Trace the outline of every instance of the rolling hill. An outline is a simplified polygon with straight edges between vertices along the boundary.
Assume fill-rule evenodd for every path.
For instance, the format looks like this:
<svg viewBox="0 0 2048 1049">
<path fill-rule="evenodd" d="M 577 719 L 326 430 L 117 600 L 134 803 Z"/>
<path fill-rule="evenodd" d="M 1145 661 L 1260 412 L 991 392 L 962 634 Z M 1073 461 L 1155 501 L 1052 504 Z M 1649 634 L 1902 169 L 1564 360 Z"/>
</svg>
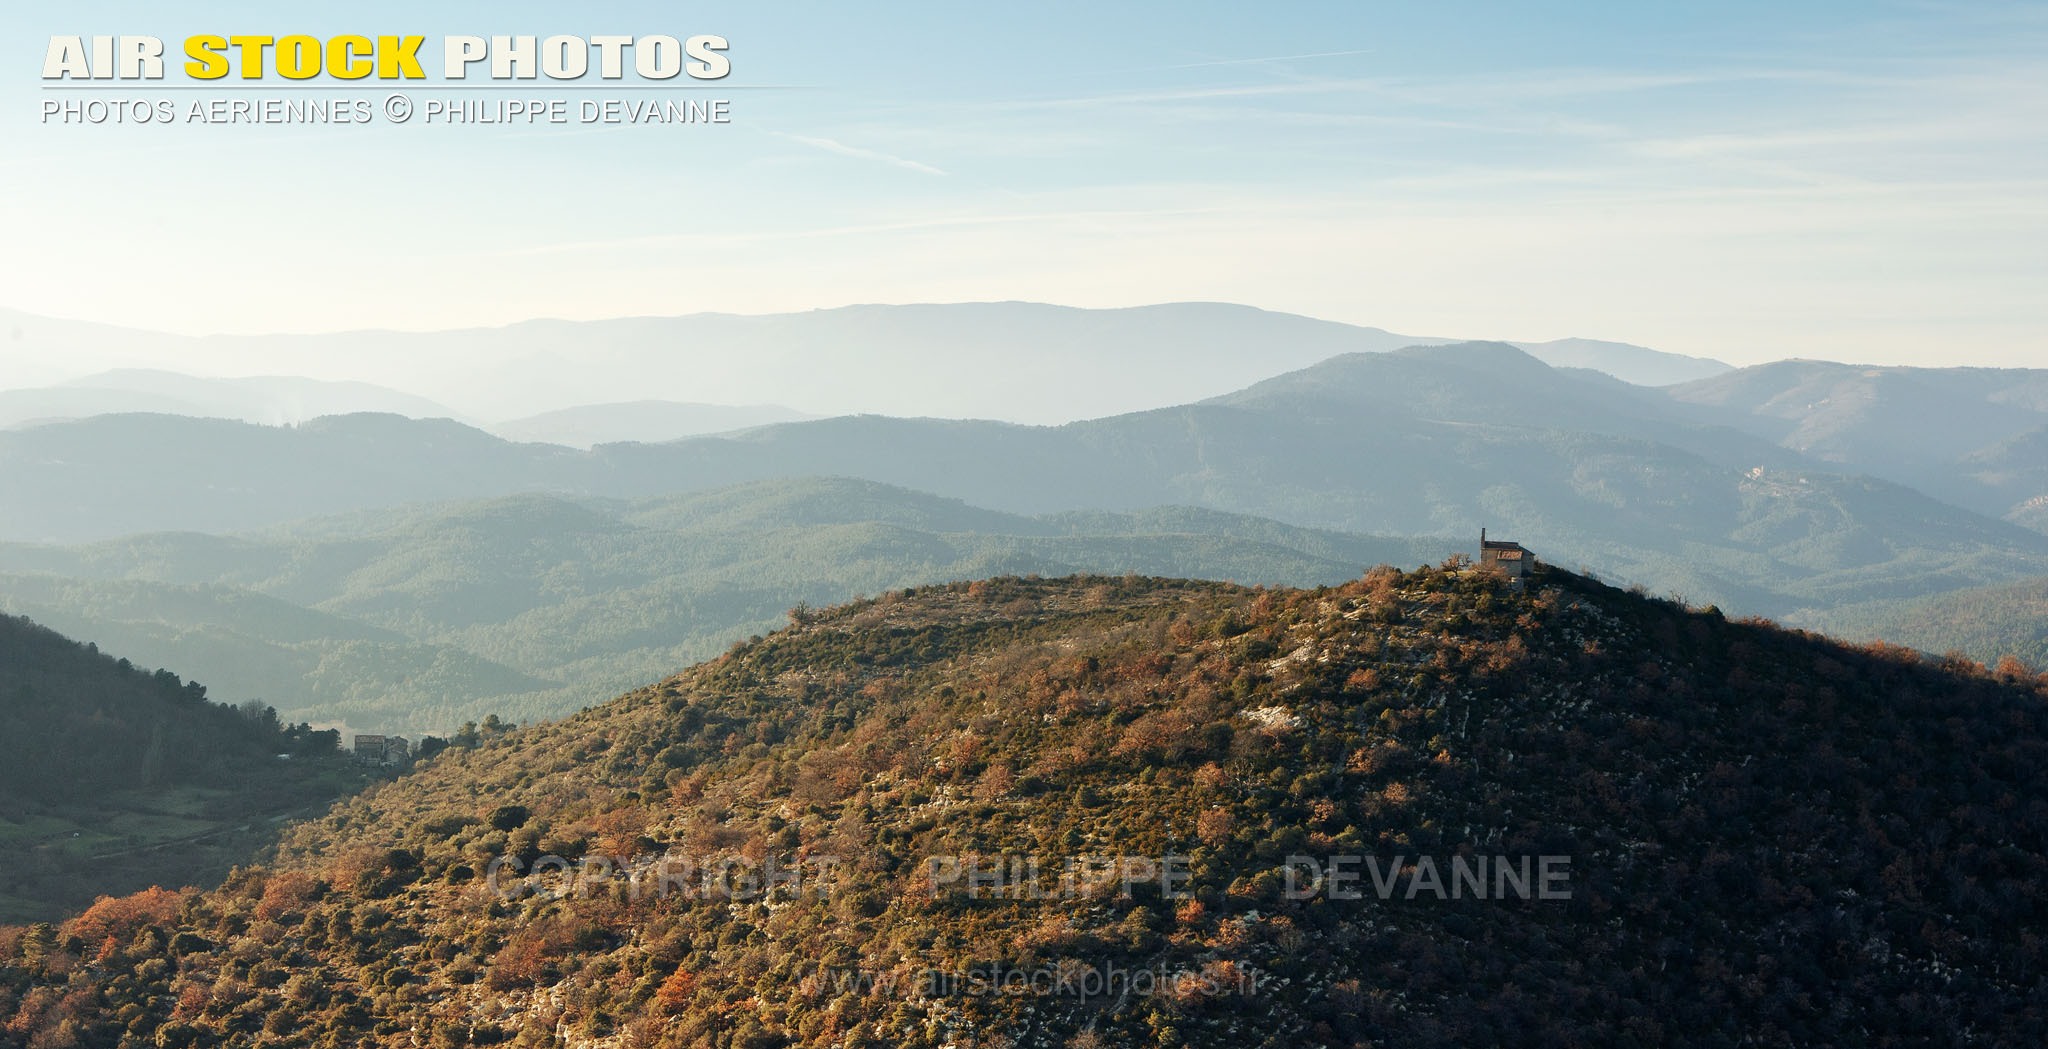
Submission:
<svg viewBox="0 0 2048 1049">
<path fill-rule="evenodd" d="M 1749 612 L 1773 614 L 1855 600 L 1927 593 L 2000 579 L 2044 562 L 2041 536 L 1873 478 L 1836 474 L 1757 436 L 1684 418 L 1658 393 L 1552 368 L 1502 344 L 1469 344 L 1340 357 L 1204 403 L 1047 428 L 953 421 L 848 417 L 663 446 L 612 449 L 609 458 L 631 472 L 669 470 L 680 460 L 693 475 L 727 481 L 808 471 L 861 476 L 1023 513 L 1077 506 L 1199 505 L 1310 526 L 1382 534 L 1461 534 L 1473 523 L 1498 522 L 1547 557 Z"/>
<path fill-rule="evenodd" d="M 2010 656 L 2033 668 L 2048 668 L 2048 578 L 2037 578 L 1984 587 L 1970 588 L 1912 600 L 1855 605 L 1814 616 L 1804 624 L 1842 637 L 1887 641 L 1934 653 L 1957 652 L 1990 666 Z"/>
<path fill-rule="evenodd" d="M 415 418 L 448 417 L 451 410 L 423 398 L 359 382 L 322 381 L 293 377 L 205 378 L 158 370 L 128 369 L 95 374 L 45 387 L 0 390 L 0 428 L 110 414 L 149 413 L 238 420 L 271 425 L 304 422 L 321 416 L 365 412 L 389 412 Z"/>
<path fill-rule="evenodd" d="M 1304 585 L 1340 581 L 1379 561 L 1413 564 L 1439 560 L 1457 547 L 1443 540 L 1392 540 L 1303 529 L 1231 514 L 1183 508 L 1025 517 L 867 482 L 823 478 L 771 482 L 630 502 L 528 496 L 360 513 L 227 538 L 188 533 L 152 534 L 77 547 L 0 546 L 0 606 L 143 658 L 203 674 L 220 697 L 274 703 L 288 718 L 367 731 L 447 732 L 493 713 L 517 721 L 564 714 L 653 679 L 735 641 L 782 624 L 792 606 L 834 604 L 861 593 L 1003 573 L 1139 572 Z"/>
<path fill-rule="evenodd" d="M 1993 516 L 2011 516 L 2029 501 L 2048 495 L 2042 433 L 2048 433 L 2048 369 L 1868 367 L 1802 359 L 1761 365 L 1676 386 L 1664 392 L 1682 404 L 1712 409 L 1714 420 L 1769 439 L 1820 461 L 1909 485 L 1935 496 Z"/>
<path fill-rule="evenodd" d="M 450 645 L 425 642 L 348 617 L 316 611 L 240 587 L 127 580 L 82 579 L 40 574 L 0 574 L 0 607 L 152 665 L 179 665 L 204 675 L 213 696 L 229 702 L 277 706 L 283 717 L 352 735 L 358 731 L 444 732 L 495 712 L 520 717 L 535 716 L 534 705 L 563 691 L 561 682 L 522 672 Z M 560 714 L 582 704 L 564 695 L 545 713 Z"/>
<path fill-rule="evenodd" d="M 2005 439 L 1969 454 L 1960 461 L 1960 473 L 1981 487 L 1987 504 L 1994 508 L 2005 507 L 2003 515 L 2007 520 L 2048 534 L 2048 425 Z"/>
<path fill-rule="evenodd" d="M 806 414 L 774 405 L 733 406 L 665 401 L 638 401 L 622 403 L 578 406 L 493 424 L 490 431 L 508 440 L 557 444 L 584 449 L 600 444 L 625 442 L 660 443 L 703 434 L 716 433 L 812 418 Z"/>
<path fill-rule="evenodd" d="M 1048 427 L 981 421 L 855 416 L 773 426 L 664 444 L 602 445 L 587 451 L 509 443 L 452 422 L 346 415 L 282 429 L 153 416 L 118 416 L 0 434 L 0 483 L 23 497 L 0 506 L 0 537 L 73 540 L 166 530 L 240 532 L 313 516 L 418 502 L 542 492 L 572 497 L 642 498 L 778 478 L 832 475 L 868 479 L 1021 515 L 1191 505 L 1320 529 L 1465 539 L 1482 523 L 1529 542 L 1542 556 L 1749 613 L 1784 614 L 1860 601 L 1910 597 L 2048 571 L 2048 537 L 1868 476 L 1839 473 L 1772 440 L 1676 409 L 1666 394 L 1588 372 L 1552 368 L 1505 344 L 1477 343 L 1341 356 L 1204 402 Z"/>
<path fill-rule="evenodd" d="M 833 610 L 564 722 L 462 742 L 407 777 L 298 828 L 272 861 L 170 910 L 134 906 L 0 939 L 0 1037 L 266 1046 L 383 1042 L 684 1046 L 1453 1045 L 2036 1044 L 2048 1030 L 2043 987 L 2048 835 L 2038 796 L 2048 765 L 2048 683 L 1839 644 L 1630 595 L 1551 569 L 1521 593 L 1482 573 L 1421 570 L 1305 592 L 1138 579 L 996 580 L 888 594 Z"/>
</svg>

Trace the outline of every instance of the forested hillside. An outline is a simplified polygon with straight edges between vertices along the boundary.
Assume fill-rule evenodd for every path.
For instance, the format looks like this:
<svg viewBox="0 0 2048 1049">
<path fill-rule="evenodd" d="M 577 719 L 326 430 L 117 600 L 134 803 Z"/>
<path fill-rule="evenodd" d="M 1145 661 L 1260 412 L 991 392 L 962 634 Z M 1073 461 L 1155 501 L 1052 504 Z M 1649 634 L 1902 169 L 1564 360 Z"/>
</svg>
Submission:
<svg viewBox="0 0 2048 1049">
<path fill-rule="evenodd" d="M 1846 609 L 1816 618 L 1818 627 L 1841 636 L 1880 639 L 1934 653 L 1958 652 L 1990 666 L 2010 657 L 2036 669 L 2048 669 L 2048 578 L 2035 578 L 1995 586 L 1967 589 L 1913 601 L 1876 603 Z"/>
<path fill-rule="evenodd" d="M 791 606 L 836 604 L 860 594 L 997 574 L 1140 573 L 1303 585 L 1342 581 L 1374 563 L 1437 562 L 1460 545 L 1440 540 L 1396 540 L 1296 528 L 1254 518 L 1185 508 L 1025 517 L 868 482 L 813 477 L 627 502 L 528 496 L 341 516 L 233 538 L 171 533 L 65 548 L 0 545 L 0 606 L 158 663 L 189 668 L 226 698 L 270 702 L 293 720 L 441 734 L 493 714 L 517 722 L 556 717 L 654 680 L 784 622 Z"/>
<path fill-rule="evenodd" d="M 216 879 L 274 829 L 269 817 L 317 810 L 362 779 L 341 764 L 336 734 L 280 724 L 274 710 L 256 703 L 239 709 L 208 701 L 205 687 L 166 670 L 148 671 L 16 617 L 0 615 L 0 844 L 11 858 L 8 876 L 0 886 L 0 921 L 56 917 L 104 893 L 125 894 L 155 882 L 176 886 Z"/>
<path fill-rule="evenodd" d="M 1374 572 L 1340 587 L 1284 591 L 1140 579 L 1001 580 L 901 591 L 823 612 L 668 680 L 558 723 L 472 740 L 295 832 L 276 861 L 172 909 L 136 904 L 0 941 L 0 1038 L 86 1044 L 741 1046 L 1140 1045 L 2035 1045 L 2048 1035 L 2048 802 L 2048 681 L 1884 648 L 1862 649 L 1628 594 L 1549 569 L 1526 591 L 1458 569 Z M 1550 893 L 1477 892 L 1447 872 L 1482 856 L 1507 865 L 1563 859 Z M 1181 879 L 1103 879 L 1086 858 L 1178 864 Z M 1298 878 L 1351 857 L 1359 898 Z"/>
</svg>

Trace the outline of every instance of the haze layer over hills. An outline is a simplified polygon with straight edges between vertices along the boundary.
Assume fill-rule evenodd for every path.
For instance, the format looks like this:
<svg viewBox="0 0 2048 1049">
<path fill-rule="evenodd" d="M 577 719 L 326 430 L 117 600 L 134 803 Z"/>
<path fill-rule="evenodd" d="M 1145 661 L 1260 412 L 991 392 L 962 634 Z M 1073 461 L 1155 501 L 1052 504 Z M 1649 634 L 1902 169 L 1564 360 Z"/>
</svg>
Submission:
<svg viewBox="0 0 2048 1049">
<path fill-rule="evenodd" d="M 424 395 L 450 407 L 446 414 L 487 424 L 580 407 L 650 400 L 723 405 L 778 405 L 807 415 L 861 413 L 1058 423 L 1197 400 L 1341 354 L 1449 342 L 1228 304 L 1182 303 L 1119 309 L 1087 309 L 1009 302 L 848 307 L 766 316 L 712 314 L 589 321 L 536 320 L 499 328 L 420 333 L 371 331 L 330 334 L 187 338 L 0 312 L 0 321 L 20 334 L 5 346 L 24 360 L 64 361 L 74 377 L 105 368 L 193 369 L 199 361 L 219 375 L 297 375 L 372 382 Z M 1534 355 L 1562 366 L 1597 368 L 1633 382 L 1663 384 L 1725 372 L 1726 364 L 1620 344 L 1569 339 L 1525 345 Z M 0 369 L 0 388 L 38 384 L 31 373 Z M 346 410 L 394 410 L 366 400 Z"/>
<path fill-rule="evenodd" d="M 828 475 L 860 477 L 1018 514 L 1190 504 L 1314 527 L 1378 534 L 1457 536 L 1488 520 L 1542 544 L 1549 557 L 1763 613 L 1854 598 L 1885 587 L 1922 591 L 2037 573 L 2048 536 L 1790 450 L 1649 390 L 1593 373 L 1551 368 L 1505 344 L 1467 344 L 1340 357 L 1209 401 L 1053 427 L 865 416 L 786 424 L 659 445 L 604 445 L 585 452 L 549 445 L 513 445 L 457 423 L 370 415 L 322 419 L 290 429 L 154 416 L 112 416 L 0 433 L 0 481 L 25 497 L 0 507 L 0 537 L 65 541 L 161 530 L 236 532 L 312 516 L 416 502 L 533 492 L 635 498 L 765 479 Z"/>
<path fill-rule="evenodd" d="M 1248 582 L 1334 582 L 1379 559 L 1416 564 L 1469 548 L 1478 526 L 1526 542 L 1543 558 L 1721 607 L 1864 635 L 1894 630 L 1907 603 L 2048 572 L 2048 371 L 1867 368 L 1799 361 L 1743 369 L 1595 340 L 1408 346 L 1408 337 L 1240 307 L 1194 304 L 1098 311 L 1009 303 L 523 325 L 493 331 L 212 341 L 133 336 L 29 318 L 20 341 L 140 355 L 215 353 L 469 371 L 446 403 L 545 386 L 558 401 L 631 387 L 634 398 L 476 426 L 440 417 L 440 404 L 357 382 L 199 379 L 133 370 L 1 397 L 83 417 L 0 431 L 0 539 L 93 546 L 0 552 L 0 605 L 208 679 L 223 696 L 261 699 L 319 721 L 442 729 L 489 711 L 520 719 L 563 713 L 774 624 L 789 605 L 998 571 L 1192 574 Z M 1046 427 L 988 420 L 864 415 L 793 421 L 794 390 L 827 388 L 868 405 L 949 403 L 947 417 L 1049 405 L 1177 403 Z M 688 379 L 777 400 L 742 406 L 645 400 Z M 2001 613 L 1962 647 L 1992 661 L 2001 639 L 2048 634 L 2040 624 Z M 399 410 L 265 426 L 250 422 L 351 402 Z M 181 414 L 102 414 L 101 396 L 141 398 Z"/>
</svg>

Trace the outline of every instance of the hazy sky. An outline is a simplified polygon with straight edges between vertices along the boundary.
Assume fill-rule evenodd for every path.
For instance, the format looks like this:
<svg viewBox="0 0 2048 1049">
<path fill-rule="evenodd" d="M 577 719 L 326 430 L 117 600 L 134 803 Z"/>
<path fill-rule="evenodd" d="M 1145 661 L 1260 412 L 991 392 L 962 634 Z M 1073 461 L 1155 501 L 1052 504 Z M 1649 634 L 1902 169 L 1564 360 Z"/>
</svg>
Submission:
<svg viewBox="0 0 2048 1049">
<path fill-rule="evenodd" d="M 1458 4 L 782 4 L 349 3 L 343 16 L 303 16 L 277 4 L 8 4 L 0 15 L 0 307 L 188 333 L 475 326 L 530 318 L 791 310 L 851 303 L 1024 299 L 1088 306 L 1219 299 L 1427 335 L 1544 339 L 1583 334 L 1745 362 L 1789 356 L 1906 363 L 2048 364 L 2048 5 L 1980 3 Z M 440 34 L 717 34 L 730 39 L 729 126 L 489 127 L 66 126 L 43 121 L 42 63 L 50 34 L 137 33 L 179 40 L 197 33 L 424 33 L 437 60 Z M 650 97 L 588 85 L 549 98 Z M 137 88 L 118 97 L 205 97 Z"/>
</svg>

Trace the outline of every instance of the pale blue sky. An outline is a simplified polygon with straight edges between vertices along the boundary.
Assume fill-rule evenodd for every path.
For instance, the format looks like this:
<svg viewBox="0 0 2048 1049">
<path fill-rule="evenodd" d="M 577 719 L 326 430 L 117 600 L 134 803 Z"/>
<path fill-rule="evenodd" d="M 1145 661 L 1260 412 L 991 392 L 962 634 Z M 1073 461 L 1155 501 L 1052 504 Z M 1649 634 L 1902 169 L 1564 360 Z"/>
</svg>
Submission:
<svg viewBox="0 0 2048 1049">
<path fill-rule="evenodd" d="M 295 15 L 276 4 L 82 3 L 0 13 L 0 307 L 184 332 L 450 327 L 556 316 L 782 311 L 850 303 L 1025 299 L 1098 307 L 1193 299 L 1234 301 L 1419 334 L 1537 339 L 1583 334 L 1744 362 L 1795 355 L 1879 362 L 2048 365 L 2048 5 L 1858 3 L 1665 5 L 1101 4 L 434 4 L 327 4 L 336 15 Z M 68 127 L 43 124 L 40 66 L 51 33 L 148 33 L 176 42 L 195 32 L 717 34 L 731 40 L 733 124 L 723 127 Z M 567 98 L 619 95 L 592 84 Z"/>
</svg>

